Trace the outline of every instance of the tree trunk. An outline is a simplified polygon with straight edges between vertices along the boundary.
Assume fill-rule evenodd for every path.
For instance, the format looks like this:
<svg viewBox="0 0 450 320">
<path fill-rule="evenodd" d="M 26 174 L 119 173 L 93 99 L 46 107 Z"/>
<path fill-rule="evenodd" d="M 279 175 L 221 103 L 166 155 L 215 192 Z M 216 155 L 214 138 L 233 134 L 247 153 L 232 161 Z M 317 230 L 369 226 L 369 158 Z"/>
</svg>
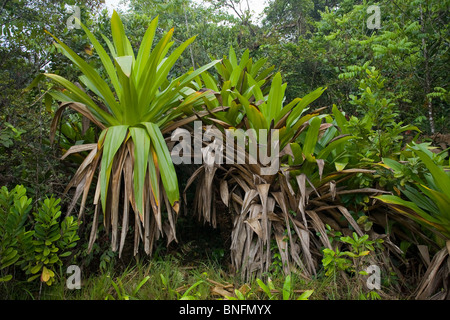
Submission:
<svg viewBox="0 0 450 320">
<path fill-rule="evenodd" d="M 435 132 L 435 126 L 434 122 L 433 109 L 432 100 L 428 98 L 427 94 L 431 93 L 431 84 L 430 77 L 429 62 L 427 46 L 425 39 L 426 38 L 422 38 L 423 55 L 425 64 L 425 97 L 427 106 L 428 116 L 429 123 L 431 132 L 433 135 Z M 421 29 L 421 33 L 425 33 L 422 5 L 420 7 Z"/>
<path fill-rule="evenodd" d="M 187 33 L 189 36 L 189 26 L 187 17 L 186 4 L 186 2 L 183 7 L 184 12 L 185 24 L 187 29 Z M 189 47 L 191 59 L 191 62 L 194 70 L 196 69 L 195 66 L 194 56 L 192 47 L 192 43 Z"/>
</svg>

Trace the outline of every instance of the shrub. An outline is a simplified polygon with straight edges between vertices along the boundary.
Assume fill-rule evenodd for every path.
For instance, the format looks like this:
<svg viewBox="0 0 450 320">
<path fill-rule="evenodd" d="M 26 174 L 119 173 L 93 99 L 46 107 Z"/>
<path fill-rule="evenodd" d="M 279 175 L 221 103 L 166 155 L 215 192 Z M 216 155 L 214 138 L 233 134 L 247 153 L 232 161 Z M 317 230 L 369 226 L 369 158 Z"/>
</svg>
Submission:
<svg viewBox="0 0 450 320">
<path fill-rule="evenodd" d="M 0 230 L 1 234 L 0 243 L 0 281 L 10 281 L 13 277 L 9 273 L 12 266 L 19 265 L 28 277 L 27 281 L 32 281 L 38 277 L 49 286 L 55 281 L 55 268 L 63 264 L 62 258 L 67 257 L 73 252 L 69 251 L 75 247 L 79 238 L 77 234 L 79 224 L 72 216 L 66 216 L 60 223 L 61 209 L 59 205 L 61 200 L 53 197 L 47 198 L 39 205 L 36 212 L 29 214 L 32 208 L 32 199 L 27 197 L 25 187 L 19 185 L 9 192 L 5 186 L 0 189 Z"/>
</svg>

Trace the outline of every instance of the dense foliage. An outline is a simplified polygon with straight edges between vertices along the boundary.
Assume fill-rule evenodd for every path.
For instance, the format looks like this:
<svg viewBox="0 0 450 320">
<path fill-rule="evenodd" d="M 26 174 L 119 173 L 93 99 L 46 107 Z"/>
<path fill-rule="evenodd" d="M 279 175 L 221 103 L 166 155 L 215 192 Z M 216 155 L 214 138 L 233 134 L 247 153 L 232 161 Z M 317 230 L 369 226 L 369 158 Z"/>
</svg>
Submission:
<svg viewBox="0 0 450 320">
<path fill-rule="evenodd" d="M 203 289 L 226 298 L 242 299 L 261 298 L 306 299 L 315 295 L 311 289 L 298 296 L 293 288 L 295 278 L 330 281 L 334 287 L 325 298 L 345 298 L 345 286 L 354 288 L 350 298 L 372 299 L 399 296 L 441 299 L 449 298 L 450 224 L 450 191 L 448 59 L 449 1 L 425 0 L 392 1 L 308 0 L 270 0 L 260 17 L 253 14 L 247 1 L 235 0 L 129 0 L 124 12 L 108 11 L 102 1 L 5 1 L 1 4 L 0 73 L 0 298 L 16 296 L 10 285 L 41 282 L 49 286 L 64 282 L 65 266 L 80 265 L 90 274 L 110 272 L 117 261 L 133 262 L 133 257 L 161 262 L 165 253 L 186 251 L 192 241 L 206 244 L 220 241 L 218 250 L 205 249 L 240 280 L 257 284 L 228 287 L 199 275 L 187 287 L 174 288 L 178 274 L 156 275 L 168 299 L 206 298 Z M 145 274 L 129 293 L 120 282 L 108 282 L 114 291 L 101 298 L 134 299 L 153 275 Z M 371 266 L 379 266 L 383 281 L 374 291 L 365 284 Z M 231 131 L 237 158 L 217 160 Z M 368 23 L 373 17 L 372 4 L 381 11 L 377 28 Z M 270 277 L 282 277 L 278 293 Z M 173 135 L 191 143 L 181 149 Z M 200 224 L 213 227 L 200 236 Z M 176 151 L 185 164 L 172 160 Z M 193 148 L 202 154 L 189 154 Z"/>
</svg>

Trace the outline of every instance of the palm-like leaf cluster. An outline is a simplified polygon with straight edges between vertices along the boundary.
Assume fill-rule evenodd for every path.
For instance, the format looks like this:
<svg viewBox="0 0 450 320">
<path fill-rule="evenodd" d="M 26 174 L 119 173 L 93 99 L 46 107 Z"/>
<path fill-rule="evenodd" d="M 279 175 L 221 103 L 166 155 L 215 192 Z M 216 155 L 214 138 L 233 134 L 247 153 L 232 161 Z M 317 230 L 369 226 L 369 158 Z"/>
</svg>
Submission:
<svg viewBox="0 0 450 320">
<path fill-rule="evenodd" d="M 268 167 L 267 163 L 249 161 L 252 155 L 249 145 L 243 151 L 246 163 L 214 163 L 208 160 L 196 170 L 188 182 L 186 189 L 198 178 L 194 209 L 204 220 L 215 226 L 219 215 L 232 215 L 231 254 L 233 266 L 240 271 L 243 277 L 248 278 L 256 272 L 260 274 L 269 270 L 274 252 L 270 251 L 275 242 L 283 264 L 283 269 L 287 274 L 295 264 L 307 276 L 314 275 L 318 266 L 317 259 L 321 245 L 330 247 L 323 222 L 318 212 L 323 215 L 331 211 L 333 216 L 342 215 L 352 224 L 359 234 L 364 234 L 344 206 L 331 206 L 327 201 L 341 192 L 336 189 L 336 178 L 365 170 L 346 170 L 336 171 L 334 161 L 342 156 L 345 151 L 340 147 L 352 136 L 341 135 L 331 115 L 320 114 L 323 108 L 311 111 L 308 106 L 322 94 L 324 89 L 320 88 L 303 97 L 285 104 L 285 86 L 279 73 L 271 74 L 273 68 L 263 69 L 264 63 L 251 61 L 246 51 L 239 63 L 231 47 L 229 58 L 225 57 L 216 67 L 220 78 L 216 80 L 206 72 L 202 76 L 204 83 L 215 92 L 216 100 L 204 99 L 207 110 L 227 109 L 223 112 L 212 112 L 203 119 L 206 131 L 213 126 L 223 133 L 222 141 L 227 140 L 227 130 L 254 130 L 260 153 L 269 154 L 274 151 L 272 147 L 278 143 L 280 151 L 275 160 L 279 165 L 274 174 L 264 174 L 263 169 Z M 279 139 L 266 141 L 258 132 L 277 130 Z M 229 212 L 217 212 L 217 201 L 222 202 L 229 208 Z M 314 232 L 321 233 L 322 245 L 314 240 Z M 203 141 L 204 151 L 214 144 Z M 237 152 L 240 147 L 233 141 Z M 310 203 L 316 210 L 308 209 Z M 360 192 L 370 192 L 375 190 L 363 190 Z"/>
<path fill-rule="evenodd" d="M 79 68 L 82 73 L 78 80 L 85 86 L 77 85 L 58 75 L 47 73 L 43 75 L 65 88 L 65 90 L 52 92 L 52 96 L 63 103 L 56 113 L 52 125 L 53 137 L 64 108 L 69 107 L 80 113 L 102 129 L 98 142 L 94 144 L 72 146 L 65 155 L 85 151 L 90 152 L 73 177 L 66 190 L 76 187 L 69 213 L 82 194 L 80 215 L 83 214 L 90 186 L 100 167 L 94 200 L 96 206 L 93 227 L 91 234 L 90 249 L 95 240 L 100 208 L 104 214 L 104 222 L 107 228 L 112 230 L 112 248 L 117 251 L 119 244 L 119 227 L 120 211 L 122 216 L 120 252 L 123 248 L 130 216 L 130 204 L 135 214 L 135 252 L 137 252 L 140 239 L 142 239 L 147 253 L 151 253 L 153 241 L 164 231 L 170 241 L 175 239 L 175 215 L 179 209 L 179 192 L 176 174 L 163 134 L 164 130 L 184 117 L 184 110 L 192 107 L 205 93 L 198 92 L 192 84 L 192 80 L 219 61 L 213 61 L 207 65 L 186 73 L 172 80 L 168 79 L 169 72 L 182 53 L 195 38 L 191 38 L 169 53 L 174 43 L 171 39 L 173 34 L 173 28 L 168 32 L 153 46 L 158 21 L 157 17 L 151 22 L 143 38 L 136 55 L 125 33 L 123 24 L 115 11 L 111 17 L 112 42 L 106 37 L 102 36 L 109 49 L 109 54 L 91 32 L 80 22 L 83 29 L 90 40 L 102 63 L 108 77 L 104 80 L 96 70 L 62 42 L 52 35 L 56 42 L 55 46 Z M 168 213 L 168 221 L 163 224 L 161 209 L 164 205 Z"/>
<path fill-rule="evenodd" d="M 71 82 L 55 74 L 42 74 L 66 89 L 52 92 L 53 98 L 62 102 L 55 115 L 51 128 L 53 138 L 64 110 L 68 107 L 80 113 L 102 130 L 97 143 L 72 146 L 64 156 L 89 151 L 66 189 L 76 188 L 69 210 L 70 214 L 81 196 L 80 216 L 84 214 L 87 199 L 92 183 L 96 178 L 94 200 L 95 210 L 89 245 L 91 249 L 96 237 L 101 211 L 106 229 L 112 233 L 111 240 L 112 249 L 122 252 L 130 222 L 134 222 L 134 249 L 135 255 L 142 240 L 146 253 L 151 254 L 154 241 L 165 234 L 169 243 L 176 238 L 175 223 L 179 207 L 178 181 L 169 151 L 163 135 L 183 126 L 187 127 L 192 120 L 201 119 L 205 130 L 216 129 L 227 140 L 227 130 L 243 130 L 253 132 L 258 151 L 255 155 L 248 147 L 232 142 L 243 162 L 216 163 L 207 161 L 197 169 L 187 183 L 187 188 L 198 178 L 194 209 L 203 219 L 216 226 L 217 215 L 232 215 L 231 252 L 233 265 L 245 278 L 268 271 L 271 264 L 273 243 L 278 250 L 286 274 L 296 265 L 307 277 L 315 274 L 321 256 L 320 251 L 322 246 L 331 248 L 326 232 L 324 221 L 336 221 L 343 215 L 361 237 L 363 232 L 345 207 L 330 202 L 343 191 L 337 187 L 340 179 L 358 172 L 368 172 L 362 169 L 344 169 L 339 161 L 347 157 L 343 145 L 351 136 L 340 132 L 336 122 L 331 115 L 321 114 L 324 108 L 310 110 L 309 105 L 319 98 L 325 89 L 319 88 L 302 98 L 286 103 L 285 98 L 286 83 L 282 82 L 281 73 L 273 73 L 273 67 L 265 68 L 265 59 L 254 61 L 246 50 L 239 62 L 233 49 L 220 61 L 215 61 L 172 80 L 168 79 L 169 71 L 182 53 L 195 38 L 189 39 L 169 54 L 173 29 L 167 33 L 153 46 L 158 19 L 152 21 L 135 56 L 118 15 L 114 12 L 111 19 L 112 41 L 103 36 L 109 50 L 109 54 L 89 30 L 80 23 L 93 45 L 109 78 L 103 80 L 96 70 L 55 37 L 56 45 L 83 73 L 79 78 L 83 86 Z M 208 148 L 217 142 L 202 141 L 202 156 L 208 158 Z M 216 212 L 216 201 L 221 201 L 230 212 Z M 214 66 L 219 77 L 218 81 L 205 70 Z M 263 161 L 257 154 L 271 158 L 272 162 Z M 273 161 L 277 162 L 275 172 L 265 170 L 272 169 Z M 357 192 L 378 192 L 368 188 Z M 316 232 L 320 234 L 319 241 L 315 237 Z"/>
<path fill-rule="evenodd" d="M 406 216 L 431 229 L 436 233 L 442 235 L 445 239 L 450 239 L 450 174 L 441 167 L 436 165 L 430 156 L 431 152 L 419 144 L 413 151 L 425 165 L 429 172 L 422 177 L 416 174 L 412 176 L 414 183 L 412 186 L 407 185 L 401 189 L 402 194 L 409 200 L 402 199 L 401 197 L 392 195 L 381 195 L 376 198 L 386 203 L 396 211 Z M 392 159 L 384 158 L 383 165 L 398 174 L 406 166 Z"/>
<path fill-rule="evenodd" d="M 201 158 L 205 161 L 188 180 L 185 192 L 197 180 L 197 187 L 194 200 L 194 211 L 202 218 L 216 227 L 219 216 L 231 218 L 231 258 L 233 266 L 246 278 L 269 271 L 274 255 L 279 254 L 285 274 L 298 267 L 306 278 L 314 275 L 320 263 L 323 248 L 333 249 L 326 230 L 348 230 L 349 226 L 361 238 L 364 232 L 348 210 L 339 201 L 339 195 L 347 193 L 384 193 L 375 189 L 344 190 L 339 184 L 355 173 L 372 173 L 376 171 L 358 168 L 345 169 L 351 156 L 343 145 L 351 139 L 344 115 L 334 106 L 331 114 L 321 114 L 325 107 L 310 111 L 310 105 L 320 97 L 325 89 L 321 88 L 287 103 L 285 99 L 286 84 L 279 73 L 273 73 L 274 67 L 265 68 L 266 59 L 254 61 L 246 50 L 239 61 L 232 47 L 228 56 L 172 79 L 168 78 L 170 71 L 184 50 L 195 40 L 194 36 L 172 50 L 173 28 L 154 44 L 158 19 L 151 21 L 138 50 L 133 49 L 118 15 L 115 11 L 111 19 L 112 40 L 102 35 L 109 52 L 83 24 L 78 21 L 90 40 L 108 78 L 102 78 L 98 71 L 57 38 L 49 33 L 55 40 L 55 46 L 83 72 L 76 84 L 56 74 L 41 74 L 29 87 L 46 77 L 65 89 L 49 93 L 54 99 L 61 102 L 51 125 L 52 142 L 65 108 L 71 108 L 102 130 L 96 143 L 72 146 L 63 157 L 82 152 L 88 152 L 66 189 L 76 188 L 67 214 L 73 210 L 81 197 L 79 217 L 83 216 L 91 185 L 95 188 L 93 203 L 95 208 L 89 245 L 92 250 L 102 212 L 106 230 L 111 232 L 111 249 L 122 252 L 130 225 L 134 221 L 134 254 L 142 241 L 146 253 L 151 254 L 155 240 L 164 234 L 169 242 L 176 240 L 175 223 L 179 209 L 180 195 L 176 173 L 164 135 L 180 127 L 191 129 L 189 123 L 200 118 L 203 132 L 213 130 L 221 136 L 219 140 L 228 142 L 230 131 L 236 133 L 231 143 L 238 156 L 223 162 L 211 161 L 211 150 L 217 150 L 218 140 L 193 141 L 201 144 Z M 431 277 L 447 258 L 450 248 L 449 195 L 450 184 L 447 172 L 435 165 L 425 150 L 414 150 L 431 173 L 424 178 L 414 176 L 414 186 L 406 186 L 401 193 L 411 201 L 389 195 L 375 197 L 404 215 L 429 227 L 447 240 L 446 245 L 435 257 L 426 275 Z M 446 274 L 435 281 L 421 285 L 418 296 L 425 296 L 436 288 L 439 281 L 448 281 L 448 265 L 442 268 Z M 401 164 L 391 159 L 383 159 L 385 167 L 401 171 Z M 402 260 L 402 251 L 387 238 L 385 242 Z M 218 79 L 206 71 L 215 66 Z M 248 138 L 247 144 L 238 144 L 239 138 Z M 228 209 L 220 211 L 218 203 L 223 204 Z M 385 265 L 391 264 L 384 255 Z M 372 229 L 371 236 L 379 237 Z M 400 127 L 402 131 L 412 127 Z"/>
<path fill-rule="evenodd" d="M 405 187 L 400 189 L 403 197 L 392 195 L 383 195 L 375 197 L 385 203 L 395 211 L 415 221 L 429 229 L 436 235 L 440 237 L 437 242 L 441 244 L 442 249 L 435 254 L 427 269 L 417 290 L 417 299 L 425 299 L 432 296 L 435 299 L 448 299 L 448 291 L 438 289 L 449 282 L 450 274 L 450 174 L 442 167 L 435 164 L 433 160 L 431 151 L 422 145 L 410 146 L 411 151 L 416 154 L 426 167 L 428 171 L 423 177 L 415 173 L 411 177 L 413 181 L 412 185 L 405 185 Z M 385 158 L 382 165 L 391 170 L 396 174 L 402 172 L 407 166 L 391 159 Z"/>
</svg>

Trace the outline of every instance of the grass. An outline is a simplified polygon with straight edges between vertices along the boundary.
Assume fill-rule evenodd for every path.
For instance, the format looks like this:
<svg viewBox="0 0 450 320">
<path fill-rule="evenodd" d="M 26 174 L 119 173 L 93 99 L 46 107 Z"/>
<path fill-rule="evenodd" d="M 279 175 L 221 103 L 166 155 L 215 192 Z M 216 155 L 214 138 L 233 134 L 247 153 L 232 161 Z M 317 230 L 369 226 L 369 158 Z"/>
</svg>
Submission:
<svg viewBox="0 0 450 320">
<path fill-rule="evenodd" d="M 0 291 L 0 298 L 27 300 L 31 299 L 52 300 L 122 300 L 126 298 L 130 300 L 167 300 L 188 299 L 209 300 L 226 299 L 226 296 L 236 297 L 236 290 L 238 297 L 250 300 L 266 300 L 270 298 L 255 279 L 247 283 L 242 282 L 238 277 L 231 274 L 221 265 L 215 261 L 205 260 L 196 264 L 191 263 L 187 265 L 180 259 L 172 255 L 168 255 L 157 259 L 142 261 L 137 260 L 121 271 L 112 265 L 106 270 L 84 277 L 82 272 L 81 290 L 69 290 L 65 283 L 65 275 L 56 283 L 50 287 L 43 285 L 39 296 L 39 283 L 16 283 L 13 287 L 2 285 Z M 314 290 L 309 300 L 354 300 L 378 298 L 378 296 L 361 290 L 361 286 L 356 286 L 353 279 L 345 281 L 339 277 L 337 281 L 321 274 L 312 279 L 305 279 L 294 273 L 289 287 L 291 299 L 296 299 L 307 290 Z M 268 275 L 261 280 L 267 285 L 271 280 L 272 288 L 271 293 L 272 299 L 282 299 L 286 278 L 280 273 Z M 384 299 L 403 298 L 392 296 L 382 295 Z M 9 291 L 4 295 L 6 286 Z"/>
<path fill-rule="evenodd" d="M 228 296 L 256 300 L 266 300 L 270 298 L 255 278 L 246 283 L 229 269 L 227 254 L 223 249 L 223 243 L 218 232 L 205 227 L 192 226 L 192 231 L 188 222 L 179 236 L 183 240 L 178 244 L 167 248 L 164 244 L 158 245 L 153 257 L 141 256 L 118 259 L 117 255 L 112 255 L 106 264 L 100 256 L 106 256 L 107 251 L 100 250 L 88 259 L 80 253 L 79 259 L 81 264 L 81 289 L 69 290 L 66 285 L 67 276 L 65 266 L 57 273 L 58 281 L 50 287 L 44 284 L 40 289 L 39 278 L 30 283 L 16 279 L 27 279 L 18 272 L 12 281 L 0 284 L 0 299 L 17 300 L 98 300 L 125 298 L 143 300 L 166 300 L 189 299 L 211 300 L 224 299 Z M 314 278 L 306 279 L 295 273 L 291 274 L 290 299 L 296 299 L 307 290 L 314 290 L 309 300 L 355 300 L 371 298 L 364 284 L 352 277 L 326 277 L 322 268 Z M 273 299 L 282 299 L 286 278 L 281 271 L 282 267 L 274 259 L 270 274 L 265 274 L 261 279 L 267 286 L 271 280 L 273 290 L 270 294 Z M 380 293 L 382 299 L 407 299 L 406 295 L 395 294 L 391 285 L 387 284 L 381 290 L 386 294 Z M 100 247 L 107 247 L 107 243 L 99 243 Z"/>
</svg>

